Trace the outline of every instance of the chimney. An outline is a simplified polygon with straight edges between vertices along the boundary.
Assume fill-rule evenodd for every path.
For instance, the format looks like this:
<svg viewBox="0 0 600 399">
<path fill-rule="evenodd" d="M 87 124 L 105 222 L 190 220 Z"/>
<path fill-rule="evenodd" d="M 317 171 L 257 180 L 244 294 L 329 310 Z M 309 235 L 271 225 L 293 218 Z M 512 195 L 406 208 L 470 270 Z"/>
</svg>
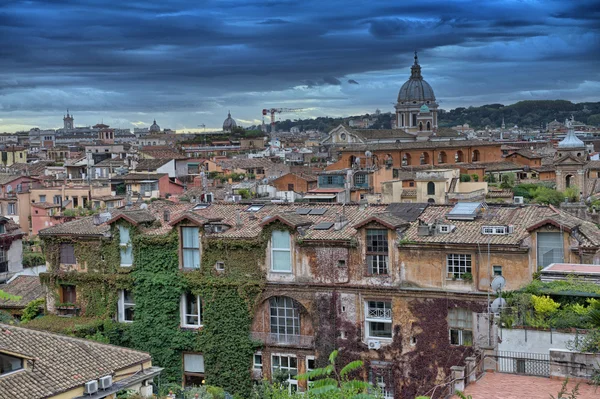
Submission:
<svg viewBox="0 0 600 399">
<path fill-rule="evenodd" d="M 236 227 L 240 228 L 243 225 L 241 216 L 241 212 L 238 210 L 236 214 Z"/>
<path fill-rule="evenodd" d="M 163 213 L 163 217 L 165 222 L 169 222 L 170 220 L 170 211 L 167 209 L 165 209 Z"/>
</svg>

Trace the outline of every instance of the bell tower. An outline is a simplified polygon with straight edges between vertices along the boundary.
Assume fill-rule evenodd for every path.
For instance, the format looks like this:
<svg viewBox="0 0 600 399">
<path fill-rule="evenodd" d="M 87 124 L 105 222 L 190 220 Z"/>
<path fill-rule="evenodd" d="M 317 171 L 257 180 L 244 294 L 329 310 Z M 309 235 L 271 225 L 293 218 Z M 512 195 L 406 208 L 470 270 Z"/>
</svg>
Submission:
<svg viewBox="0 0 600 399">
<path fill-rule="evenodd" d="M 64 129 L 65 130 L 70 130 L 74 129 L 74 119 L 72 115 L 70 115 L 68 110 L 67 108 L 67 112 L 66 116 L 63 117 Z"/>
</svg>

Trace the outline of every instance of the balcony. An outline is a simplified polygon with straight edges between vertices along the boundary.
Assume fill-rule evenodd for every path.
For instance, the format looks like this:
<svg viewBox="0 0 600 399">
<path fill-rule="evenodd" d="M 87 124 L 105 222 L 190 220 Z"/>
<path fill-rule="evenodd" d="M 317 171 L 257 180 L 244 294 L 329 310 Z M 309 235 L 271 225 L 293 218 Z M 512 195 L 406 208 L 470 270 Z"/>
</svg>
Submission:
<svg viewBox="0 0 600 399">
<path fill-rule="evenodd" d="M 280 346 L 302 348 L 314 348 L 314 336 L 292 335 L 271 333 L 255 332 L 251 332 L 251 339 L 262 342 L 263 344 L 271 346 Z"/>
</svg>

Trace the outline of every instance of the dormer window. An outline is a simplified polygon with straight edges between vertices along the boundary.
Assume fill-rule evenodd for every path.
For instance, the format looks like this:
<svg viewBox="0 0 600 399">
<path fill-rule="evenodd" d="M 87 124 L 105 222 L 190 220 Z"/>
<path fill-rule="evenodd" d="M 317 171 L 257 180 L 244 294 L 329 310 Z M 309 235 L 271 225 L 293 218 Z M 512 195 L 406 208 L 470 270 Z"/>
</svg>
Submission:
<svg viewBox="0 0 600 399">
<path fill-rule="evenodd" d="M 199 227 L 181 227 L 182 257 L 182 264 L 183 268 L 196 269 L 200 269 L 200 254 L 199 231 Z"/>
<path fill-rule="evenodd" d="M 373 275 L 385 275 L 389 274 L 388 265 L 388 231 L 384 229 L 367 229 L 366 233 L 367 237 L 367 244 L 366 255 L 368 271 L 368 274 Z"/>
<path fill-rule="evenodd" d="M 0 375 L 4 375 L 10 373 L 20 370 L 24 368 L 24 359 L 3 353 L 0 352 Z"/>
<path fill-rule="evenodd" d="M 119 225 L 119 235 L 120 257 L 120 266 L 124 267 L 128 267 L 132 266 L 133 262 L 133 255 L 131 242 L 130 235 L 130 228 L 125 226 Z"/>
<path fill-rule="evenodd" d="M 291 239 L 289 231 L 284 230 L 280 231 L 276 230 L 272 232 L 271 243 L 271 270 L 275 272 L 286 272 L 288 273 L 292 271 L 291 264 Z"/>
</svg>

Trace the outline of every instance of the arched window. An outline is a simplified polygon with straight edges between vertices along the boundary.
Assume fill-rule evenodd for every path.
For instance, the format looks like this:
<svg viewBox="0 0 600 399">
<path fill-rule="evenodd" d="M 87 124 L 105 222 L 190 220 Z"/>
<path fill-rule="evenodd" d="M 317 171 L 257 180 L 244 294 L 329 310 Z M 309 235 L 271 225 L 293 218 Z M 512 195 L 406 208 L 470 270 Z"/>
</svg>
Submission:
<svg viewBox="0 0 600 399">
<path fill-rule="evenodd" d="M 460 150 L 459 149 L 456 153 L 455 158 L 455 162 L 458 163 L 464 162 L 464 156 L 462 151 Z"/>
<path fill-rule="evenodd" d="M 423 131 L 423 123 L 421 122 L 419 122 L 419 131 Z"/>
<path fill-rule="evenodd" d="M 405 153 L 402 157 L 402 166 L 410 166 L 411 164 L 411 158 L 410 154 Z"/>
<path fill-rule="evenodd" d="M 432 182 L 428 182 L 427 185 L 427 195 L 435 195 L 435 184 Z"/>
<path fill-rule="evenodd" d="M 440 151 L 438 155 L 438 164 L 443 164 L 447 163 L 447 156 L 445 152 L 446 151 Z"/>
<path fill-rule="evenodd" d="M 401 126 L 404 127 L 405 125 L 405 115 L 403 114 L 401 114 Z"/>
<path fill-rule="evenodd" d="M 272 337 L 278 341 L 276 342 L 281 342 L 287 337 L 300 336 L 300 313 L 297 303 L 292 298 L 286 297 L 273 297 L 269 300 L 270 306 L 270 329 Z"/>
<path fill-rule="evenodd" d="M 479 150 L 474 150 L 472 154 L 472 162 L 476 162 L 480 161 L 480 154 Z"/>
<path fill-rule="evenodd" d="M 429 156 L 430 155 L 426 152 L 423 152 L 420 157 L 420 163 L 421 165 L 425 165 L 430 163 Z"/>
<path fill-rule="evenodd" d="M 428 120 L 427 125 L 427 131 L 430 131 L 431 129 L 431 124 Z"/>
</svg>

